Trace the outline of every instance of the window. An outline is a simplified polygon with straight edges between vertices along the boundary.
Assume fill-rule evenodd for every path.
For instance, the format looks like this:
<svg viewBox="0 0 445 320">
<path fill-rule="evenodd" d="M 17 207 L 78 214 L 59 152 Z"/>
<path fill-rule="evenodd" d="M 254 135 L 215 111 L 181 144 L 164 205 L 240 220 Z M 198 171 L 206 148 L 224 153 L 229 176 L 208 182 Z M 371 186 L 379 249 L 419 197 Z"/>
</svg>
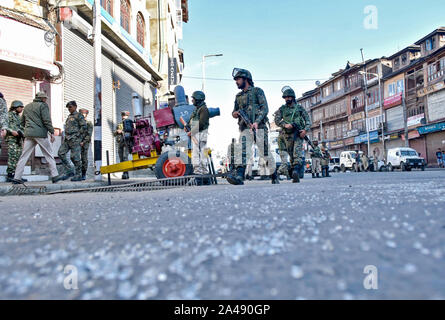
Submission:
<svg viewBox="0 0 445 320">
<path fill-rule="evenodd" d="M 113 0 L 101 0 L 101 5 L 112 17 L 113 15 Z"/>
<path fill-rule="evenodd" d="M 405 55 L 402 55 L 401 60 L 402 65 L 406 65 L 407 61 L 407 54 L 403 54 Z"/>
<path fill-rule="evenodd" d="M 400 93 L 402 93 L 404 90 L 404 80 L 398 80 L 397 83 L 397 94 Z"/>
<path fill-rule="evenodd" d="M 430 51 L 435 49 L 435 37 L 433 37 L 431 38 L 426 40 L 425 47 L 426 47 L 426 51 Z"/>
<path fill-rule="evenodd" d="M 391 83 L 390 85 L 389 83 L 388 90 L 388 96 L 391 97 L 395 95 L 396 93 L 396 85 L 395 83 Z"/>
<path fill-rule="evenodd" d="M 145 47 L 145 22 L 143 17 L 141 13 L 139 12 L 137 15 L 137 42 L 143 47 Z"/>
<path fill-rule="evenodd" d="M 121 16 L 120 19 L 122 28 L 126 30 L 129 34 L 130 32 L 131 15 L 130 4 L 128 0 L 121 0 L 121 4 L 120 11 Z"/>
<path fill-rule="evenodd" d="M 398 56 L 394 61 L 394 67 L 398 68 L 400 65 L 400 60 Z"/>
</svg>

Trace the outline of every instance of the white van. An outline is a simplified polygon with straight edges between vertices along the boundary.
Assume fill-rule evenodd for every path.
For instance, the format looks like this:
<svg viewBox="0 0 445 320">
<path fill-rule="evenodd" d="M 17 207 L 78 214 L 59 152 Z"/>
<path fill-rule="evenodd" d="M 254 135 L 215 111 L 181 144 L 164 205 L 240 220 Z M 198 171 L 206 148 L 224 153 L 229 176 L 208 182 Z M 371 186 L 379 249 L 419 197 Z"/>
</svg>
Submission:
<svg viewBox="0 0 445 320">
<path fill-rule="evenodd" d="M 389 148 L 387 157 L 388 169 L 393 172 L 395 168 L 399 168 L 403 171 L 411 171 L 412 168 L 417 168 L 423 171 L 425 170 L 426 162 L 424 158 L 419 157 L 417 151 L 411 148 L 403 147 L 396 148 L 390 149 Z"/>
<path fill-rule="evenodd" d="M 343 151 L 340 155 L 340 168 L 342 172 L 346 172 L 348 170 L 353 170 L 357 171 L 356 168 L 356 152 L 354 151 Z M 359 151 L 360 158 L 363 154 L 363 151 Z"/>
</svg>

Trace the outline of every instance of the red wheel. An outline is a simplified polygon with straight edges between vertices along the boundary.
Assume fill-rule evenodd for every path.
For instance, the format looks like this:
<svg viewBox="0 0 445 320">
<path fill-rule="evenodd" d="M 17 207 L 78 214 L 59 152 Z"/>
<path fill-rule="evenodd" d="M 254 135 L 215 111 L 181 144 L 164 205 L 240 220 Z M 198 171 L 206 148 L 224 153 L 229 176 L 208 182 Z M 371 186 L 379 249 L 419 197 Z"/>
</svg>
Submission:
<svg viewBox="0 0 445 320">
<path fill-rule="evenodd" d="M 162 167 L 162 171 L 165 177 L 169 178 L 176 177 L 180 177 L 185 175 L 186 170 L 186 166 L 184 162 L 179 158 L 175 158 L 171 159 L 167 159 L 164 163 Z"/>
<path fill-rule="evenodd" d="M 158 159 L 155 166 L 155 174 L 158 179 L 173 178 L 179 177 L 186 176 L 193 174 L 193 167 L 191 164 L 191 160 L 186 154 L 179 152 L 172 151 L 174 152 L 166 152 L 161 155 Z"/>
</svg>

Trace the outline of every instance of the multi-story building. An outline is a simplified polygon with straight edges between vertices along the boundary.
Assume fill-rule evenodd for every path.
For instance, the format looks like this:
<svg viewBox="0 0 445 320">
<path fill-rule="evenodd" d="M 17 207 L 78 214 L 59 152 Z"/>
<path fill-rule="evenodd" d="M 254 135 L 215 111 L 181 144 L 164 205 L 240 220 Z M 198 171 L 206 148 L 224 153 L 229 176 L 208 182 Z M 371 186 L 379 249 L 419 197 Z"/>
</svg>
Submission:
<svg viewBox="0 0 445 320">
<path fill-rule="evenodd" d="M 93 12 L 94 0 L 28 1 L 0 0 L 0 21 L 2 25 L 1 42 L 7 44 L 0 49 L 0 89 L 5 95 L 9 103 L 15 99 L 21 99 L 25 104 L 31 102 L 36 91 L 45 91 L 50 98 L 48 102 L 51 112 L 54 127 L 59 135 L 53 148 L 56 154 L 61 140 L 60 136 L 67 113 L 65 105 L 69 100 L 75 100 L 80 108 L 87 108 L 90 112 L 90 120 L 94 119 L 94 54 L 92 38 L 93 30 Z M 182 22 L 188 21 L 188 11 L 187 0 L 101 0 L 101 33 L 102 51 L 100 59 L 102 66 L 101 75 L 102 89 L 101 93 L 102 109 L 102 156 L 104 160 L 106 151 L 110 151 L 110 159 L 112 163 L 118 160 L 113 132 L 123 110 L 133 111 L 133 105 L 139 105 L 145 116 L 150 115 L 167 92 L 171 91 L 180 79 L 184 62 L 182 50 L 178 46 L 178 42 L 182 37 Z M 44 168 L 44 164 L 40 162 L 42 155 L 38 149 L 32 161 L 34 169 Z"/>
</svg>

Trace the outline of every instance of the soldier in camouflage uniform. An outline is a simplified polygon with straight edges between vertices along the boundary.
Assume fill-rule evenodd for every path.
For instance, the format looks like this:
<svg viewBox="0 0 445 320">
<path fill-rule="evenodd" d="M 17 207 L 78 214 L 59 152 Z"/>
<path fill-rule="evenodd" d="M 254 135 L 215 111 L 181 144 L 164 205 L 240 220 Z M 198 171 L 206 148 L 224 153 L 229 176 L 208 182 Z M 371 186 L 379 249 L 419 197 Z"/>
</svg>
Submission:
<svg viewBox="0 0 445 320">
<path fill-rule="evenodd" d="M 6 134 L 7 133 L 6 130 L 8 126 L 8 115 L 7 106 L 6 102 L 2 93 L 0 93 L 0 125 L 1 137 L 3 138 Z M 1 138 L 0 141 L 1 143 Z M 0 149 L 1 151 L 1 146 Z"/>
<path fill-rule="evenodd" d="M 330 155 L 329 151 L 326 145 L 326 142 L 322 142 L 321 151 L 323 156 L 321 159 L 321 163 L 322 177 L 330 177 L 329 173 L 329 169 Z"/>
<path fill-rule="evenodd" d="M 301 166 L 304 166 L 303 155 L 303 140 L 311 126 L 311 121 L 309 116 L 305 109 L 301 105 L 296 103 L 296 96 L 294 90 L 287 86 L 282 90 L 286 104 L 281 106 L 275 114 L 275 124 L 282 128 L 281 135 L 285 143 L 287 152 L 290 157 L 290 161 L 292 169 L 292 175 L 293 183 L 300 183 L 300 176 Z M 300 132 L 294 132 L 298 128 L 302 128 Z"/>
<path fill-rule="evenodd" d="M 312 161 L 312 177 L 315 178 L 320 178 L 319 173 L 320 175 L 321 167 L 321 160 L 323 157 L 320 147 L 318 145 L 318 141 L 313 141 L 314 146 L 315 148 L 310 151 L 310 153 Z"/>
<path fill-rule="evenodd" d="M 120 161 L 121 162 L 123 162 L 128 161 L 129 149 L 129 147 L 125 140 L 124 131 L 124 121 L 129 118 L 131 112 L 127 111 L 122 111 L 121 114 L 122 118 L 122 122 L 118 124 L 115 132 L 114 133 L 118 147 L 118 153 Z M 122 176 L 122 179 L 129 179 L 129 174 L 128 172 L 124 172 Z"/>
<path fill-rule="evenodd" d="M 87 130 L 81 143 L 81 151 L 82 173 L 82 180 L 86 180 L 86 173 L 88 169 L 88 154 L 89 148 L 91 141 L 94 125 L 91 121 L 87 121 L 87 118 L 89 111 L 86 109 L 81 108 L 79 111 L 84 117 L 86 121 L 87 125 Z"/>
<path fill-rule="evenodd" d="M 235 185 L 240 185 L 244 184 L 244 180 L 247 160 L 251 158 L 252 152 L 252 147 L 255 143 L 258 148 L 260 157 L 264 158 L 269 171 L 274 173 L 271 176 L 272 184 L 279 184 L 276 168 L 275 160 L 271 153 L 268 138 L 268 130 L 267 126 L 268 120 L 268 106 L 266 98 L 262 89 L 254 86 L 251 73 L 243 69 L 234 69 L 232 75 L 238 87 L 242 91 L 237 94 L 236 97 L 232 116 L 238 120 L 240 132 L 239 143 L 241 146 L 242 159 L 235 159 L 236 164 L 236 173 L 232 173 L 227 176 L 228 182 Z M 242 110 L 247 114 L 252 124 L 249 129 L 243 120 L 241 120 L 239 112 Z M 255 130 L 256 136 L 254 134 Z"/>
<path fill-rule="evenodd" d="M 192 158 L 194 173 L 204 175 L 208 174 L 207 159 L 205 152 L 207 141 L 209 122 L 209 111 L 205 102 L 205 94 L 201 91 L 195 91 L 192 95 L 192 101 L 195 108 L 189 120 L 190 130 L 187 134 L 190 137 L 195 137 L 192 140 Z M 198 183 L 209 184 L 208 179 L 197 179 Z"/>
<path fill-rule="evenodd" d="M 6 129 L 7 133 L 5 139 L 8 145 L 8 155 L 7 178 L 7 182 L 12 182 L 14 178 L 16 167 L 22 153 L 23 147 L 24 133 L 24 129 L 21 124 L 20 115 L 25 107 L 21 101 L 16 100 L 11 103 L 11 107 L 8 114 L 8 128 Z M 26 179 L 22 178 L 22 181 L 27 181 Z"/>
<path fill-rule="evenodd" d="M 289 168 L 288 163 L 289 153 L 288 155 L 286 144 L 283 133 L 283 130 L 281 130 L 279 135 L 277 141 L 281 163 L 278 169 L 278 174 L 287 176 L 288 180 L 291 178 L 291 168 Z M 275 118 L 279 115 L 279 110 L 277 110 L 274 115 L 274 119 Z"/>
<path fill-rule="evenodd" d="M 81 143 L 87 131 L 87 124 L 84 117 L 77 111 L 77 105 L 75 101 L 69 101 L 66 106 L 70 113 L 66 121 L 65 130 L 65 135 L 64 140 L 58 152 L 59 157 L 65 170 L 65 175 L 64 179 L 68 179 L 70 176 L 74 176 L 70 181 L 82 181 Z M 66 157 L 66 156 L 69 151 L 71 152 L 71 160 L 74 165 L 74 173 Z"/>
</svg>

